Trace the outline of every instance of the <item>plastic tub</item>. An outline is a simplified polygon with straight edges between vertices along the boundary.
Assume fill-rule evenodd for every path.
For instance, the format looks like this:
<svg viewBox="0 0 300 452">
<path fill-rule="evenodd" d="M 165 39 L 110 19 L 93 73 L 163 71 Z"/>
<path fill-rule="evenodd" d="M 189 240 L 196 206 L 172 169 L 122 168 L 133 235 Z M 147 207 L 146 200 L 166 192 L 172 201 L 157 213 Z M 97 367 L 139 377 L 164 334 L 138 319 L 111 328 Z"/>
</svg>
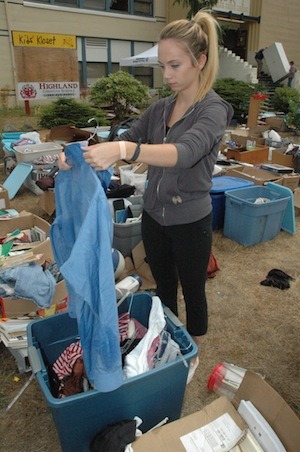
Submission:
<svg viewBox="0 0 300 452">
<path fill-rule="evenodd" d="M 277 191 L 264 186 L 255 186 L 253 187 L 248 187 L 237 190 L 226 191 L 225 194 L 226 199 L 225 204 L 225 215 L 223 232 L 224 236 L 230 238 L 243 245 L 250 246 L 262 242 L 269 241 L 279 234 L 284 216 L 290 197 L 280 193 Z M 267 202 L 255 203 L 259 199 L 267 199 Z"/>
<path fill-rule="evenodd" d="M 188 369 L 181 358 L 124 381 L 123 385 L 115 391 L 104 393 L 94 390 L 59 399 L 52 396 L 50 386 L 50 378 L 47 371 L 47 366 L 52 365 L 60 355 L 74 340 L 77 336 L 77 322 L 66 313 L 31 322 L 28 327 L 28 346 L 35 348 L 41 364 L 41 369 L 36 374 L 36 378 L 52 414 L 58 433 L 63 451 L 78 452 L 89 451 L 89 445 L 94 436 L 108 424 L 139 416 L 143 421 L 140 429 L 145 432 L 167 417 L 172 421 L 180 418 L 188 373 Z M 167 313 L 166 318 L 167 328 L 173 338 L 179 345 L 187 363 L 197 354 L 197 347 L 188 333 L 176 317 Z M 147 327 L 149 315 L 152 303 L 152 296 L 146 292 L 133 295 L 130 312 L 131 316 Z M 120 314 L 127 311 L 132 298 L 128 297 L 121 305 L 119 309 Z"/>
<path fill-rule="evenodd" d="M 212 202 L 213 209 L 212 214 L 213 215 L 212 224 L 214 230 L 222 228 L 224 223 L 225 205 L 225 191 L 231 190 L 254 185 L 253 181 L 248 181 L 245 179 L 235 177 L 227 176 L 218 176 L 213 178 L 213 185 L 210 191 Z"/>
<path fill-rule="evenodd" d="M 16 156 L 17 162 L 31 162 L 36 159 L 45 155 L 58 155 L 62 150 L 62 146 L 56 143 L 52 142 L 48 142 L 44 143 L 22 146 L 15 146 L 14 151 Z"/>
</svg>

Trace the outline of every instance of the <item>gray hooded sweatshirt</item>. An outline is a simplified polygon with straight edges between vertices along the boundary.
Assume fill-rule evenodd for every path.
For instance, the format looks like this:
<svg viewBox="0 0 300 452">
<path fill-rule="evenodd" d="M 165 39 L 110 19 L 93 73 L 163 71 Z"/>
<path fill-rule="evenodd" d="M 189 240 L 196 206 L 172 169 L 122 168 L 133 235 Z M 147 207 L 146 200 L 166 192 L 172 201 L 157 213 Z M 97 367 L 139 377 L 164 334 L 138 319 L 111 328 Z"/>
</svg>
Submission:
<svg viewBox="0 0 300 452">
<path fill-rule="evenodd" d="M 167 124 L 176 100 L 173 95 L 159 100 L 150 106 L 132 126 L 117 139 L 152 144 L 171 143 L 176 146 L 178 153 L 178 159 L 175 167 L 160 167 L 149 165 L 147 185 L 144 196 L 144 208 L 150 216 L 160 224 L 165 226 L 185 224 L 197 221 L 207 216 L 212 210 L 210 191 L 212 184 L 212 173 L 216 162 L 221 141 L 225 130 L 233 115 L 233 107 L 211 89 L 204 99 L 193 105 L 181 119 L 168 129 Z"/>
</svg>

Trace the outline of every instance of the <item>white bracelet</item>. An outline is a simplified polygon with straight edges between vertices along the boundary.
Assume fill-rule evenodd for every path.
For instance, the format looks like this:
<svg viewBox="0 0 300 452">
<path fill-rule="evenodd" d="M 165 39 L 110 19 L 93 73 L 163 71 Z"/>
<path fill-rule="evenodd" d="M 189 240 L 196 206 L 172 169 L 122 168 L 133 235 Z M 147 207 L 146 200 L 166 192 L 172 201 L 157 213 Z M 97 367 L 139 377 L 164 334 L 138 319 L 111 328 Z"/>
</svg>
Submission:
<svg viewBox="0 0 300 452">
<path fill-rule="evenodd" d="M 125 160 L 126 158 L 126 146 L 125 141 L 119 141 L 118 144 L 119 142 L 120 154 L 120 158 L 121 160 Z"/>
</svg>

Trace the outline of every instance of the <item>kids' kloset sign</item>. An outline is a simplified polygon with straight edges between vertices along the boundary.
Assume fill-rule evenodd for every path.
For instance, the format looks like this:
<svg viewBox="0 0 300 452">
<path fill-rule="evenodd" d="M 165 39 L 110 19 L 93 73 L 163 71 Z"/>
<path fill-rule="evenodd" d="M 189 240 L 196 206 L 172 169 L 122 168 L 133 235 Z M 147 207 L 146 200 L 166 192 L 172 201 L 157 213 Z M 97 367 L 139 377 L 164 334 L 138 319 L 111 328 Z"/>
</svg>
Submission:
<svg viewBox="0 0 300 452">
<path fill-rule="evenodd" d="M 80 98 L 80 91 L 79 82 L 62 81 L 60 82 L 26 82 L 18 83 L 18 96 L 19 100 L 42 100 L 60 98 Z"/>
</svg>

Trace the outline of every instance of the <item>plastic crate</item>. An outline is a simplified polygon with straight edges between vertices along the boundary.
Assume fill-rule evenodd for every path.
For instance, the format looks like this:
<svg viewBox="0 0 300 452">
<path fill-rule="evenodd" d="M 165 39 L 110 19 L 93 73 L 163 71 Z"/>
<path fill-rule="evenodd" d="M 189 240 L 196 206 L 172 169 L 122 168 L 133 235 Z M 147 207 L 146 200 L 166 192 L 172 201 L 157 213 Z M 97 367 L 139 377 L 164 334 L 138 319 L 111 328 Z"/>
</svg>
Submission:
<svg viewBox="0 0 300 452">
<path fill-rule="evenodd" d="M 227 176 L 218 176 L 213 178 L 213 185 L 210 191 L 212 202 L 213 211 L 212 212 L 212 226 L 214 230 L 222 228 L 224 223 L 225 205 L 225 191 L 231 190 L 254 185 L 253 181 L 248 181 L 244 179 L 235 177 Z"/>
<path fill-rule="evenodd" d="M 62 145 L 52 142 L 47 142 L 45 143 L 35 144 L 23 146 L 15 146 L 14 149 L 17 161 L 18 162 L 31 162 L 36 159 L 45 155 L 58 155 L 62 150 Z"/>
<path fill-rule="evenodd" d="M 141 223 L 141 219 L 131 223 L 114 223 L 113 248 L 117 249 L 122 253 L 124 257 L 131 256 L 131 250 L 142 240 Z M 143 205 L 143 198 L 140 194 L 136 196 L 131 196 L 126 199 L 135 205 Z"/>
<path fill-rule="evenodd" d="M 262 186 L 254 186 L 225 192 L 225 215 L 223 233 L 226 237 L 230 238 L 243 245 L 250 246 L 262 242 L 269 241 L 278 235 L 280 231 L 284 215 L 290 198 L 272 189 Z M 258 198 L 265 198 L 270 201 L 261 203 L 254 203 Z"/>
<path fill-rule="evenodd" d="M 281 148 L 287 146 L 292 142 L 289 140 L 275 141 L 271 139 L 265 139 L 265 146 L 276 148 Z"/>
<path fill-rule="evenodd" d="M 77 337 L 77 322 L 66 313 L 31 322 L 28 327 L 28 335 L 29 355 L 31 348 L 35 347 L 43 368 L 36 375 L 37 381 L 51 411 L 58 433 L 63 451 L 81 452 L 88 451 L 90 442 L 98 432 L 108 425 L 126 418 L 131 419 L 138 415 L 143 421 L 141 428 L 144 433 L 166 417 L 172 422 L 180 417 L 186 385 L 188 370 L 182 359 L 171 362 L 124 381 L 121 387 L 112 392 L 104 393 L 94 390 L 60 399 L 52 397 L 47 366 L 52 365 L 60 355 Z M 175 316 L 168 314 L 166 318 L 167 328 L 173 338 L 179 344 L 187 364 L 197 353 L 197 347 L 188 333 Z M 147 327 L 149 315 L 152 303 L 152 296 L 147 293 L 138 293 L 124 301 L 119 308 L 120 313 L 126 312 L 131 302 L 131 315 Z"/>
</svg>

